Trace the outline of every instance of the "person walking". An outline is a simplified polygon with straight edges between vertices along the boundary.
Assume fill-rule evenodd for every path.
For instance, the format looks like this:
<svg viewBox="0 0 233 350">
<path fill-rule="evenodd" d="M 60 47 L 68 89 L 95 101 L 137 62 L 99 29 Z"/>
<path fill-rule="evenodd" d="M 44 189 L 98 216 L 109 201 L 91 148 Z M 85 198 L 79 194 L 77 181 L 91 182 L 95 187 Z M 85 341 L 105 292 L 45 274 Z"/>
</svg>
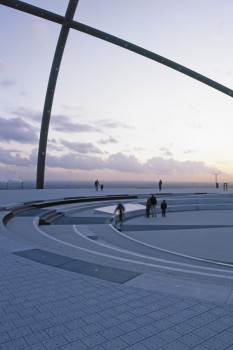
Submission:
<svg viewBox="0 0 233 350">
<path fill-rule="evenodd" d="M 115 228 L 117 228 L 117 225 L 119 223 L 118 227 L 119 226 L 118 230 L 121 231 L 122 229 L 123 217 L 125 210 L 125 208 L 123 204 L 122 203 L 118 203 L 118 204 L 114 212 L 114 215 L 117 211 L 118 212 L 118 216 L 115 222 Z"/>
<path fill-rule="evenodd" d="M 162 217 L 166 217 L 167 205 L 166 199 L 165 201 L 164 199 L 161 203 Z"/>
</svg>

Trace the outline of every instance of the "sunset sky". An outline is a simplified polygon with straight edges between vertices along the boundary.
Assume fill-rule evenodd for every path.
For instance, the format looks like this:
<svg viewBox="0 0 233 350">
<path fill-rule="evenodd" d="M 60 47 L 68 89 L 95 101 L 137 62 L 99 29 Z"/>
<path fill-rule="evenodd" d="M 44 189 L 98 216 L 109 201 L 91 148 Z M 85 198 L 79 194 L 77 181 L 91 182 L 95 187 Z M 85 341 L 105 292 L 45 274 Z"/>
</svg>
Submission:
<svg viewBox="0 0 233 350">
<path fill-rule="evenodd" d="M 92 180 L 96 178 L 103 180 L 142 180 L 157 181 L 160 177 L 167 181 L 214 181 L 214 174 L 218 174 L 220 181 L 233 181 L 232 151 L 233 147 L 233 99 L 222 93 L 156 62 L 90 36 L 71 29 L 59 73 L 51 117 L 47 150 L 45 180 Z M 181 64 L 233 89 L 233 24 L 232 20 L 233 0 L 79 0 L 74 20 L 112 34 Z M 18 178 L 23 180 L 36 178 L 36 171 L 39 136 L 43 108 L 48 79 L 60 29 L 59 25 L 13 9 L 0 5 L 0 123 L 0 179 Z M 64 16 L 68 4 L 68 0 L 31 0 L 26 2 Z"/>
</svg>

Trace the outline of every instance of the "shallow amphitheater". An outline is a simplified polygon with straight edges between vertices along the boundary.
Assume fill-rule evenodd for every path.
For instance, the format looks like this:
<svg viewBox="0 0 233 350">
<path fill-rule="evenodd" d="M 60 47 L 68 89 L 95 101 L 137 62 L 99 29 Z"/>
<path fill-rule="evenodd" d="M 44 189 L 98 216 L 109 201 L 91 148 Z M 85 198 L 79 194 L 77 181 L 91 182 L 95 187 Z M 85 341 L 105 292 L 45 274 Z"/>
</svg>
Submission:
<svg viewBox="0 0 233 350">
<path fill-rule="evenodd" d="M 102 192 L 95 192 L 91 190 L 28 190 L 2 191 L 1 212 L 1 247 L 11 253 L 40 263 L 118 283 L 159 290 L 172 289 L 173 293 L 187 295 L 187 291 L 194 295 L 207 290 L 211 298 L 213 286 L 233 286 L 233 257 L 232 253 L 233 237 L 233 192 L 218 190 L 181 190 L 156 192 L 131 189 L 126 193 L 121 190 L 106 190 Z M 158 202 L 156 217 L 145 217 L 145 201 L 150 193 L 155 193 Z M 114 211 L 119 201 L 125 205 L 125 213 L 121 232 L 116 228 Z M 160 203 L 165 198 L 168 204 L 166 217 L 161 216 Z"/>
</svg>

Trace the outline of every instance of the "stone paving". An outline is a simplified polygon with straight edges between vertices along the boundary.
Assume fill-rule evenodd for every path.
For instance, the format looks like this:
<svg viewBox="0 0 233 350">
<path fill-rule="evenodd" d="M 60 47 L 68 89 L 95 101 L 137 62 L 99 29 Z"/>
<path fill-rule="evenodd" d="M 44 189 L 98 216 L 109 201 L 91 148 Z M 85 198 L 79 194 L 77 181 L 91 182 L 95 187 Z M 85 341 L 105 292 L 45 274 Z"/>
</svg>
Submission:
<svg viewBox="0 0 233 350">
<path fill-rule="evenodd" d="M 191 349 L 199 350 L 228 349 L 233 349 L 233 305 L 209 303 L 189 298 L 178 298 L 168 294 L 149 291 L 150 290 L 129 287 L 92 278 L 40 264 L 1 251 L 0 270 L 1 281 L 0 296 L 0 345 L 1 349 L 110 349 L 170 349 L 174 350 Z"/>
<path fill-rule="evenodd" d="M 226 303 L 216 303 L 190 298 L 189 296 L 179 297 L 173 295 L 172 290 L 165 292 L 157 292 L 142 288 L 129 287 L 127 285 L 109 282 L 38 263 L 7 252 L 0 246 L 0 349 L 6 350 L 29 349 L 76 349 L 115 350 L 119 349 L 136 350 L 156 349 L 161 350 L 208 350 L 233 350 L 233 306 Z"/>
</svg>

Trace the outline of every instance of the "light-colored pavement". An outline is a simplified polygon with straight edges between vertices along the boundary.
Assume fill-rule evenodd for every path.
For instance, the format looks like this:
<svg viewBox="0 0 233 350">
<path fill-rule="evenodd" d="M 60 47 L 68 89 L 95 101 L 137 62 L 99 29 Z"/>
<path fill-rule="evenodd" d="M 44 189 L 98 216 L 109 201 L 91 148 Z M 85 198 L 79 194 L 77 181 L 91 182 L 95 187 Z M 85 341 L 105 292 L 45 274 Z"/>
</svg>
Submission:
<svg viewBox="0 0 233 350">
<path fill-rule="evenodd" d="M 169 213 L 165 219 L 160 215 L 155 218 L 134 218 L 130 220 L 125 224 L 127 231 L 125 232 L 129 237 L 154 246 L 181 254 L 197 257 L 202 259 L 206 259 L 233 264 L 232 244 L 233 244 L 233 210 L 204 210 L 200 211 L 175 212 Z M 134 231 L 134 227 L 144 226 L 144 231 Z M 146 230 L 147 226 L 153 226 L 152 229 Z"/>
<path fill-rule="evenodd" d="M 34 230 L 31 221 L 23 217 L 11 222 L 14 233 L 2 226 L 0 234 L 0 316 L 0 349 L 105 349 L 109 350 L 122 349 L 134 350 L 157 349 L 170 349 L 174 350 L 191 349 L 200 350 L 233 349 L 233 285 L 230 279 L 214 281 L 210 279 L 195 278 L 186 274 L 180 275 L 161 271 L 140 273 L 124 283 L 116 283 L 60 268 L 64 262 L 43 264 L 16 255 L 17 251 L 28 252 L 32 249 L 42 249 L 42 253 L 50 250 L 49 241 Z M 233 243 L 232 227 L 211 228 L 199 227 L 177 228 L 183 224 L 196 226 L 209 225 L 207 212 L 202 212 L 168 213 L 166 225 L 170 225 L 171 229 L 151 230 L 149 221 L 142 217 L 129 219 L 125 224 L 128 228 L 125 234 L 134 239 L 140 240 L 148 245 L 170 250 L 178 249 L 178 253 L 197 255 L 201 253 L 199 257 L 210 258 L 207 254 L 218 260 L 221 252 L 221 260 L 227 262 L 231 257 L 230 253 Z M 84 195 L 102 195 L 91 190 L 75 191 L 49 190 L 25 191 L 1 191 L 0 207 L 7 207 L 14 203 L 21 203 L 26 201 L 79 196 Z M 211 221 L 213 225 L 231 225 L 231 211 L 218 212 Z M 57 258 L 68 256 L 71 247 L 67 247 L 54 241 L 52 252 L 59 248 Z M 141 225 L 148 226 L 143 232 L 129 229 Z M 94 260 L 101 270 L 101 258 L 95 256 Z M 105 191 L 104 194 L 126 193 L 125 191 Z M 118 270 L 110 266 L 106 273 L 113 274 Z M 144 191 L 129 190 L 127 193 L 137 193 L 142 195 Z M 84 260 L 85 254 L 81 252 L 77 259 Z M 178 190 L 181 194 L 193 192 Z M 222 190 L 220 195 L 227 195 Z M 18 231 L 13 226 L 18 224 Z M 176 230 L 172 228 L 176 224 Z"/>
</svg>

